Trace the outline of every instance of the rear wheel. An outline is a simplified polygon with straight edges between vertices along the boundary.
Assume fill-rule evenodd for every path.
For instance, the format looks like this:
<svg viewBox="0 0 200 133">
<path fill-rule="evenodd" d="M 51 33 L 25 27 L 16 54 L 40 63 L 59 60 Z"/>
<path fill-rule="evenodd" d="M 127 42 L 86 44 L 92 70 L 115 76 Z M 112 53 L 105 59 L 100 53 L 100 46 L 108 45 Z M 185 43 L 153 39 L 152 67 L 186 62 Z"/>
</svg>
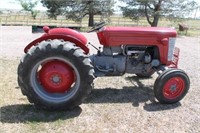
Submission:
<svg viewBox="0 0 200 133">
<path fill-rule="evenodd" d="M 89 58 L 84 54 L 83 50 L 78 47 L 76 47 L 73 43 L 69 42 L 65 42 L 60 40 L 50 40 L 41 42 L 38 46 L 31 48 L 21 61 L 21 62 L 18 68 L 18 82 L 23 94 L 27 96 L 29 101 L 37 106 L 37 107 L 49 110 L 56 110 L 71 109 L 81 104 L 82 102 L 87 96 L 91 91 L 92 87 L 92 83 L 94 78 L 94 71 Z"/>
<path fill-rule="evenodd" d="M 154 90 L 155 96 L 158 100 L 159 102 L 164 103 L 175 103 L 181 100 L 187 93 L 189 89 L 190 83 L 190 82 L 189 78 L 185 72 L 179 69 L 169 69 L 165 71 L 156 79 L 154 86 Z"/>
</svg>

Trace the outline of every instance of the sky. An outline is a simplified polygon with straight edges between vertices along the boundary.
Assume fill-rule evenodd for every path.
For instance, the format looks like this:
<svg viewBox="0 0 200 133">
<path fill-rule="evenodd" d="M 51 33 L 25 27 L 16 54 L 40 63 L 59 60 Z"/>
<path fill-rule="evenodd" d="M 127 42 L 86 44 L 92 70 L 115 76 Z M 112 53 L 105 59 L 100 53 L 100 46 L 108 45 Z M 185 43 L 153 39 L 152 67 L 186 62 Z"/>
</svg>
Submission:
<svg viewBox="0 0 200 133">
<path fill-rule="evenodd" d="M 21 10 L 22 8 L 20 4 L 18 4 L 16 0 L 0 0 L 0 9 L 10 9 Z M 46 10 L 45 6 L 44 8 L 40 2 L 38 2 L 38 4 L 36 8 L 34 9 L 38 10 L 42 10 L 45 11 Z M 38 1 L 36 0 L 31 0 L 34 1 Z"/>
<path fill-rule="evenodd" d="M 22 10 L 22 8 L 19 3 L 16 2 L 16 0 L 0 0 L 0 9 L 9 9 Z M 48 9 L 44 7 L 43 7 L 41 3 L 39 1 L 38 4 L 36 8 L 34 9 L 44 11 Z M 193 15 L 196 13 L 196 17 L 200 17 L 200 10 L 197 11 L 199 12 L 194 12 Z M 200 4 L 200 0 L 195 0 L 196 2 Z M 117 2 L 119 0 L 115 0 L 117 3 L 119 5 L 120 5 L 119 2 Z M 34 1 L 38 1 L 36 0 L 31 0 Z M 116 8 L 117 10 L 117 7 Z"/>
</svg>

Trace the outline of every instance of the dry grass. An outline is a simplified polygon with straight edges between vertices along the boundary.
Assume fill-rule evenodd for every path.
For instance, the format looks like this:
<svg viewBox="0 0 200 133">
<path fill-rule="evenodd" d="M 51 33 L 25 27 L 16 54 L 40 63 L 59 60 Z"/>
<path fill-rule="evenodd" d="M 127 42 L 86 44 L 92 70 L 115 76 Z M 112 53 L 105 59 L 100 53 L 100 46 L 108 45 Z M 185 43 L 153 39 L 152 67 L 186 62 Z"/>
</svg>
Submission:
<svg viewBox="0 0 200 133">
<path fill-rule="evenodd" d="M 27 98 L 22 95 L 17 83 L 17 76 L 16 72 L 19 60 L 18 58 L 9 58 L 0 56 L 0 86 L 1 90 L 0 97 L 0 110 L 1 112 L 0 133 L 26 133 L 24 132 L 32 133 L 67 133 L 84 132 L 89 133 L 114 132 L 112 133 L 120 132 L 147 132 L 145 133 L 154 132 L 164 133 L 169 132 L 188 132 L 195 133 L 200 132 L 200 97 L 199 88 L 200 76 L 198 72 L 200 71 L 200 54 L 199 56 L 200 48 L 200 38 L 183 37 L 179 37 L 177 41 L 177 46 L 181 48 L 180 68 L 184 70 L 189 74 L 191 82 L 191 87 L 189 92 L 185 98 L 181 102 L 170 105 L 164 105 L 160 104 L 155 100 L 153 92 L 153 86 L 155 79 L 157 76 L 155 73 L 151 79 L 139 79 L 134 75 L 125 75 L 121 77 L 108 77 L 98 78 L 94 81 L 95 85 L 95 88 L 84 103 L 80 106 L 71 111 L 51 112 L 47 112 L 42 110 L 38 110 L 25 99 Z"/>
</svg>

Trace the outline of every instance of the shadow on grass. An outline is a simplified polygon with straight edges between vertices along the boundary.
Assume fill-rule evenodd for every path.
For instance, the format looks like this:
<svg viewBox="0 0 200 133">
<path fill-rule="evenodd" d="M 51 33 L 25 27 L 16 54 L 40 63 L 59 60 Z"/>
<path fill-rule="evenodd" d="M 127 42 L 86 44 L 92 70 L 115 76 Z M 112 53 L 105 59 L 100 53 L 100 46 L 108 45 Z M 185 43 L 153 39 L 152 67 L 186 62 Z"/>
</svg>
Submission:
<svg viewBox="0 0 200 133">
<path fill-rule="evenodd" d="M 133 105 L 134 107 L 138 107 L 140 103 L 144 104 L 143 109 L 147 111 L 160 111 L 173 109 L 178 107 L 182 105 L 180 103 L 172 104 L 161 104 L 156 101 L 154 95 L 153 90 L 153 86 L 145 86 L 143 83 L 143 79 L 140 79 L 134 76 L 132 77 L 126 77 L 126 80 L 128 80 L 134 84 L 133 86 L 126 86 L 121 89 L 111 88 L 100 89 L 96 88 L 92 92 L 85 101 L 84 103 L 86 104 L 117 103 L 129 103 Z M 38 122 L 52 122 L 58 120 L 64 120 L 72 118 L 79 116 L 82 111 L 83 110 L 79 107 L 75 108 L 74 110 L 68 111 L 64 111 L 50 112 L 36 109 L 34 105 L 22 104 L 18 104 L 20 105 L 13 105 L 5 106 L 0 108 L 1 114 L 1 122 L 4 123 L 17 123 Z"/>
<path fill-rule="evenodd" d="M 146 80 L 146 78 L 141 79 L 136 76 L 131 76 L 133 77 L 126 77 L 126 80 L 128 80 L 134 84 L 133 86 L 128 86 L 124 87 L 121 89 L 110 88 L 98 89 L 99 88 L 94 89 L 84 103 L 88 104 L 93 103 L 131 103 L 134 107 L 138 107 L 140 103 L 144 103 L 144 107 L 143 105 L 144 110 L 149 111 L 160 111 L 173 109 L 178 107 L 182 105 L 179 102 L 175 104 L 160 104 L 160 103 L 156 101 L 153 90 L 153 86 L 146 86 L 143 84 L 143 80 Z"/>
<path fill-rule="evenodd" d="M 139 103 L 141 103 L 145 102 L 149 100 L 151 101 L 155 101 L 155 100 L 152 88 L 151 86 L 145 86 L 142 81 L 142 79 L 140 79 L 136 76 L 131 76 L 133 77 L 127 77 L 124 79 L 131 81 L 129 82 L 133 83 L 133 86 L 126 86 L 121 89 L 110 88 L 100 89 L 94 89 L 91 94 L 86 100 L 86 103 L 132 103 L 135 107 L 139 106 Z"/>
<path fill-rule="evenodd" d="M 70 111 L 62 111 L 52 112 L 41 110 L 36 109 L 34 105 L 22 104 L 18 104 L 20 105 L 13 105 L 5 106 L 0 108 L 1 113 L 0 118 L 2 123 L 19 123 L 36 122 L 52 122 L 58 120 L 64 120 L 76 117 L 80 115 L 82 111 L 83 110 L 79 107 L 77 107 Z"/>
<path fill-rule="evenodd" d="M 87 99 L 86 99 L 85 103 L 132 103 L 135 107 L 139 106 L 139 103 L 145 102 L 149 100 L 154 100 L 154 97 L 151 88 L 147 87 L 124 87 L 121 89 L 110 88 L 100 89 L 94 89 Z"/>
</svg>

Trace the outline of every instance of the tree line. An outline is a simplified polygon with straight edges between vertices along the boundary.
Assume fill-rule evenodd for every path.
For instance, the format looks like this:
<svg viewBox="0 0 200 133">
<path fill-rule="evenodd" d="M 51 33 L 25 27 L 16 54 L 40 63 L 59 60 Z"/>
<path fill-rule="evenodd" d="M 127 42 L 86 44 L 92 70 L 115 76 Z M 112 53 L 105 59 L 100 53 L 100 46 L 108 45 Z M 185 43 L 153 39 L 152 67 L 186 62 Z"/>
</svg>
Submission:
<svg viewBox="0 0 200 133">
<path fill-rule="evenodd" d="M 66 17 L 66 19 L 71 19 L 75 21 L 80 21 L 87 15 L 89 16 L 88 25 L 89 26 L 93 26 L 94 24 L 94 15 L 98 15 L 102 16 L 102 20 L 105 16 L 107 18 L 114 13 L 114 7 L 117 1 L 124 17 L 128 17 L 132 19 L 133 20 L 137 20 L 141 17 L 145 17 L 150 26 L 155 27 L 158 25 L 159 20 L 161 16 L 169 17 L 172 18 L 172 17 L 181 18 L 186 16 L 190 13 L 195 9 L 199 7 L 198 3 L 193 0 L 39 0 L 41 1 L 34 0 L 36 1 L 30 0 L 17 0 L 21 5 L 24 10 L 29 11 L 30 11 L 34 19 L 36 17 L 37 13 L 37 11 L 33 9 L 37 6 L 38 2 L 41 2 L 43 6 L 47 8 L 47 15 L 51 18 L 56 19 L 58 15 L 61 15 Z"/>
</svg>

